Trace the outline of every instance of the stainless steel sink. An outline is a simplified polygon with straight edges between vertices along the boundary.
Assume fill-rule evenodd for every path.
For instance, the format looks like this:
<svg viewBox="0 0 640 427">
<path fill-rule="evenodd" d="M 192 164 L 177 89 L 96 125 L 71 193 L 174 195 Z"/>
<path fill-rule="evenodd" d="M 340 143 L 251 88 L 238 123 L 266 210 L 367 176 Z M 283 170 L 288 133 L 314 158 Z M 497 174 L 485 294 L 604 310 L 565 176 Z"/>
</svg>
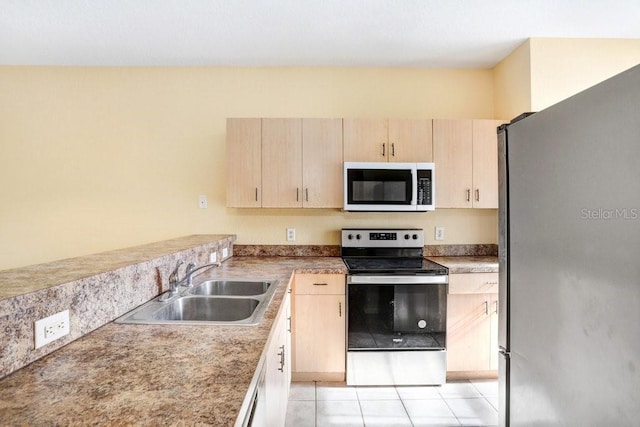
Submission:
<svg viewBox="0 0 640 427">
<path fill-rule="evenodd" d="M 251 298 L 206 298 L 194 296 L 185 296 L 168 303 L 167 305 L 153 314 L 153 319 L 157 320 L 176 321 L 220 321 L 229 322 L 243 320 L 250 317 L 261 301 Z"/>
<path fill-rule="evenodd" d="M 231 280 L 208 280 L 190 289 L 189 293 L 193 295 L 225 295 L 248 296 L 254 296 L 263 294 L 267 292 L 271 284 L 269 281 L 253 281 Z"/>
<path fill-rule="evenodd" d="M 191 288 L 182 288 L 177 296 L 165 302 L 159 301 L 160 296 L 153 299 L 115 320 L 116 323 L 153 324 L 210 325 L 255 325 L 259 323 L 274 294 L 277 282 L 272 280 L 209 279 L 205 280 Z"/>
</svg>

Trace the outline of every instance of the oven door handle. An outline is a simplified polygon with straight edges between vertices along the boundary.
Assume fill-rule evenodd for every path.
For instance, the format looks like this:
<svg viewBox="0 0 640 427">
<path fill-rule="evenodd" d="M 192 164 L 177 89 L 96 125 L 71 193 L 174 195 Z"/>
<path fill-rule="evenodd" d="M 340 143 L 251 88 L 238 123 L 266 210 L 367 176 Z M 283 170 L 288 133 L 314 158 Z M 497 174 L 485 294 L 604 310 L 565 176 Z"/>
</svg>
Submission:
<svg viewBox="0 0 640 427">
<path fill-rule="evenodd" d="M 448 275 L 413 275 L 409 276 L 395 275 L 387 275 L 383 276 L 375 275 L 370 276 L 368 275 L 347 275 L 347 284 L 390 284 L 394 285 L 399 284 L 404 285 L 437 284 L 448 284 Z"/>
</svg>

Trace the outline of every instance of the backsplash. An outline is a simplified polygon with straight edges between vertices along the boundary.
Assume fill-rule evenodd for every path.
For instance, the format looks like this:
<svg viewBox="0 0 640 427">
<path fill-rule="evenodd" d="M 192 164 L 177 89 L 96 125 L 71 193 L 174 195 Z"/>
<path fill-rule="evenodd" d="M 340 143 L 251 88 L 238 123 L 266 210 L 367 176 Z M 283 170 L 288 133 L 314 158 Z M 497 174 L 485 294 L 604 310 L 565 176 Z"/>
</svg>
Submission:
<svg viewBox="0 0 640 427">
<path fill-rule="evenodd" d="M 235 256 L 290 256 L 294 257 L 299 256 L 325 256 L 336 257 L 340 256 L 340 245 L 234 245 L 234 252 Z M 429 245 L 425 246 L 423 252 L 424 256 L 497 256 L 499 247 L 495 244 L 465 244 L 463 245 Z"/>
<path fill-rule="evenodd" d="M 233 253 L 234 235 L 194 235 L 146 245 L 0 272 L 0 378 L 52 352 L 115 319 L 168 289 L 168 276 L 179 260 L 200 265 L 208 263 L 210 254 L 216 252 L 219 261 L 224 247 L 229 258 Z M 70 334 L 63 337 L 38 349 L 34 349 L 34 321 L 68 309 L 70 313 Z"/>
<path fill-rule="evenodd" d="M 423 253 L 426 256 L 498 256 L 498 245 L 494 244 L 463 244 L 461 245 L 429 245 L 425 246 Z"/>
<path fill-rule="evenodd" d="M 234 256 L 282 256 L 301 257 L 305 256 L 324 257 L 340 257 L 340 245 L 234 245 Z"/>
</svg>

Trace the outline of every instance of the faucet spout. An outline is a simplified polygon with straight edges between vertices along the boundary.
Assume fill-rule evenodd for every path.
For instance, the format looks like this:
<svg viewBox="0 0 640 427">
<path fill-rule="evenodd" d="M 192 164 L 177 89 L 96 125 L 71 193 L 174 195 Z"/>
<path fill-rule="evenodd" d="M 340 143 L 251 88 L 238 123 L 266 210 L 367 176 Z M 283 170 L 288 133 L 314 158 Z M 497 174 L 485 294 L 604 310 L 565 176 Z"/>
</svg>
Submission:
<svg viewBox="0 0 640 427">
<path fill-rule="evenodd" d="M 198 271 L 209 268 L 214 267 L 220 267 L 221 263 L 218 262 L 214 263 L 210 263 L 197 267 L 192 263 L 188 264 L 186 269 L 185 276 L 182 280 L 187 282 L 185 286 L 189 287 L 193 287 L 193 277 Z"/>
</svg>

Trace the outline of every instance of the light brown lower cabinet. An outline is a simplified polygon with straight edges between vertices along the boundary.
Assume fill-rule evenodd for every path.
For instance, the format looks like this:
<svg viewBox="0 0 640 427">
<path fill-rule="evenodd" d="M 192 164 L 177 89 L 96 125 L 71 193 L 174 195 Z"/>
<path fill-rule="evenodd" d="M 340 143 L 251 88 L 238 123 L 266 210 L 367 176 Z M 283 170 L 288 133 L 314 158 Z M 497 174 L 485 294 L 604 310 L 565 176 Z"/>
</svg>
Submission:
<svg viewBox="0 0 640 427">
<path fill-rule="evenodd" d="M 449 290 L 447 308 L 447 378 L 452 379 L 475 378 L 492 378 L 497 377 L 498 347 L 497 339 L 498 319 L 498 273 L 470 273 L 468 274 L 449 274 Z"/>
<path fill-rule="evenodd" d="M 284 426 L 285 422 L 291 378 L 291 342 L 289 329 L 290 307 L 290 297 L 287 293 L 281 310 L 272 330 L 272 334 L 269 341 L 265 364 L 265 376 L 264 380 L 265 388 L 265 400 L 266 422 L 266 426 Z"/>
<path fill-rule="evenodd" d="M 345 361 L 346 357 L 345 340 L 346 317 L 345 308 L 345 276 L 340 274 L 296 274 L 294 279 L 293 296 L 293 322 L 294 360 L 292 377 L 293 381 L 345 381 Z"/>
</svg>

